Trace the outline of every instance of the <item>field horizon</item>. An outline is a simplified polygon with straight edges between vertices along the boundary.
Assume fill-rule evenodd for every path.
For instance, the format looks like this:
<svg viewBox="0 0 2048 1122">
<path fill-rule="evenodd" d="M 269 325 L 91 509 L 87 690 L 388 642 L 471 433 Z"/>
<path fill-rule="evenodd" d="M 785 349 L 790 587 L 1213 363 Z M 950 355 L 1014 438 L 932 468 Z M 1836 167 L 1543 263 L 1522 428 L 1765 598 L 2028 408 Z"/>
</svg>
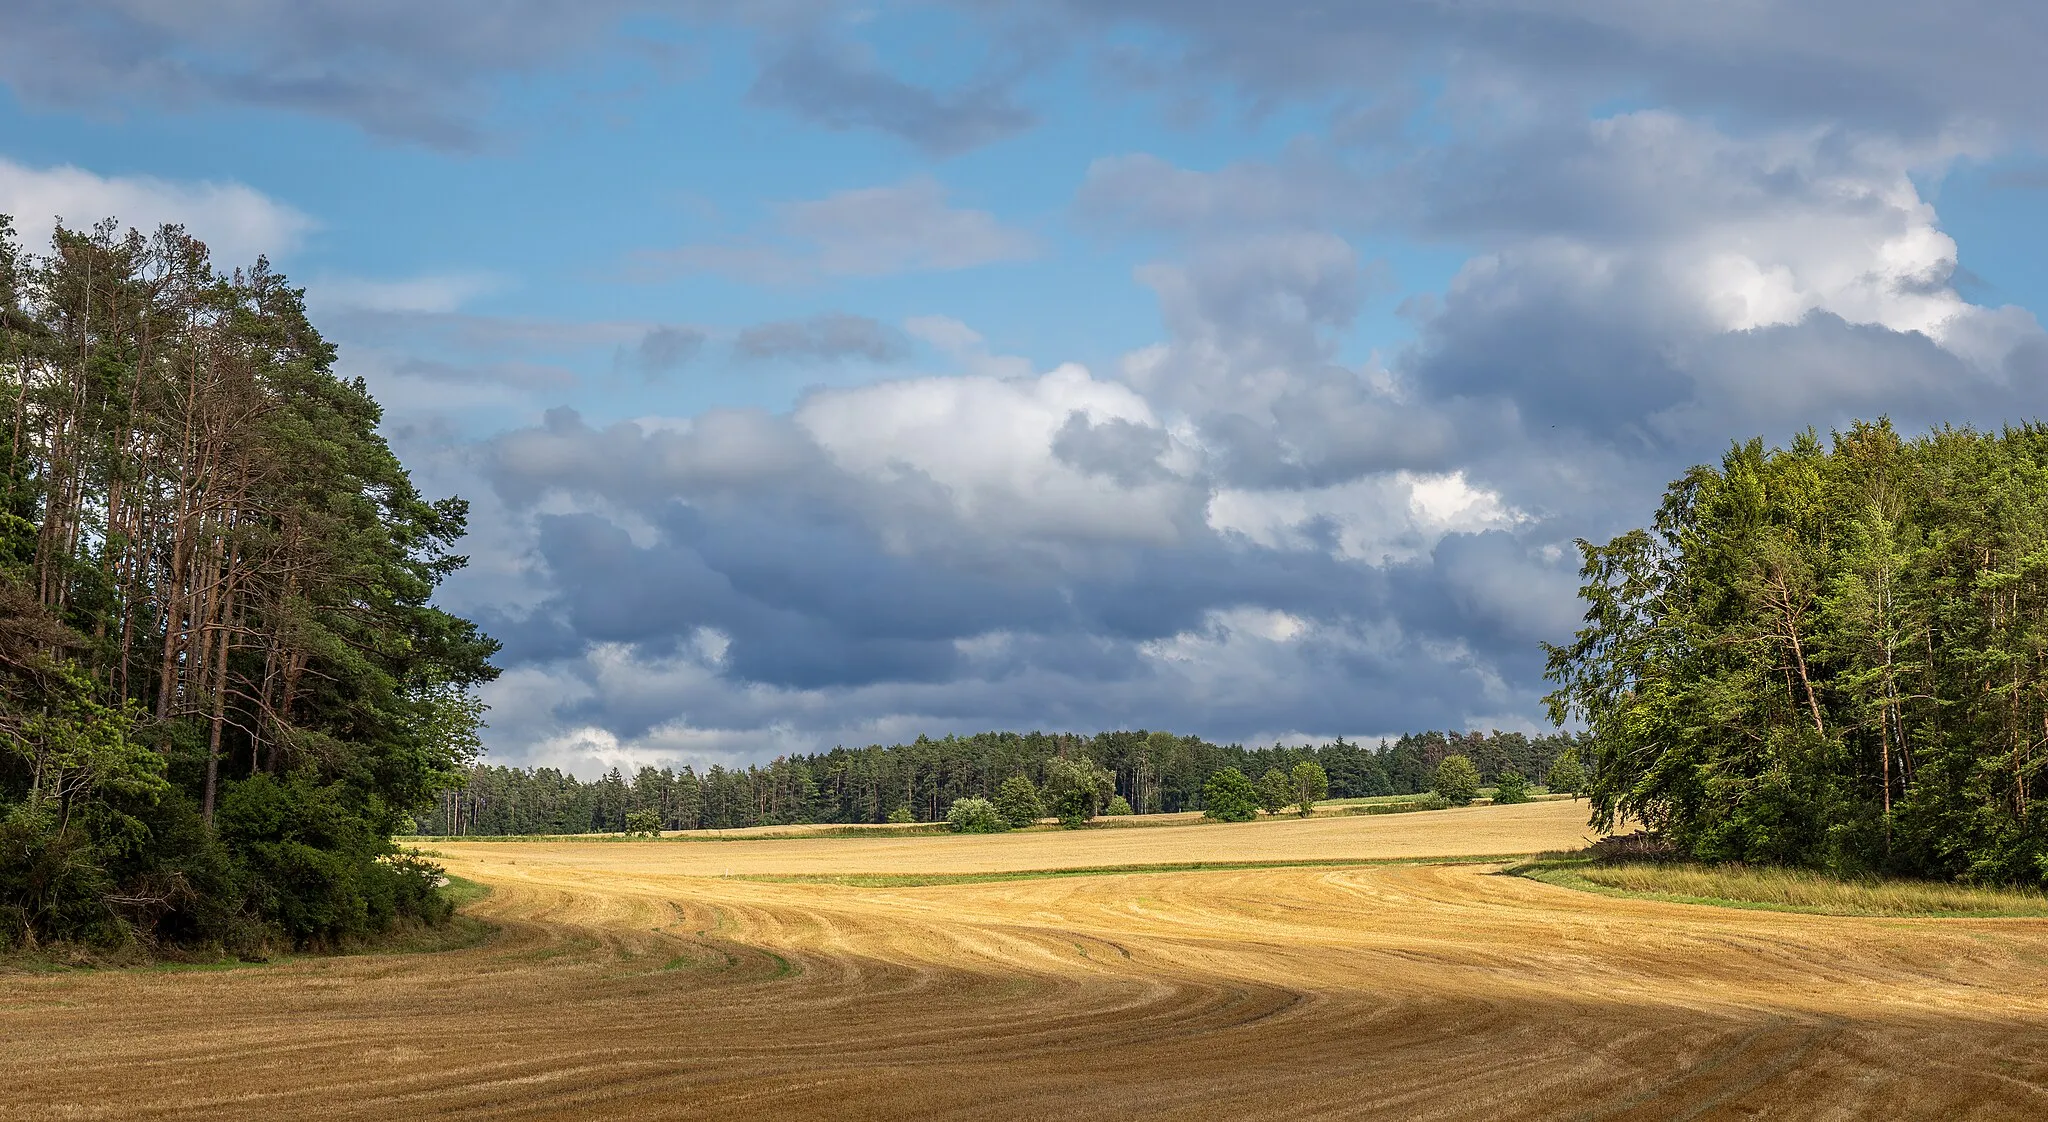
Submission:
<svg viewBox="0 0 2048 1122">
<path fill-rule="evenodd" d="M 601 842 L 438 842 L 449 872 L 492 889 L 466 911 L 501 928 L 486 945 L 431 954 L 298 959 L 242 970 L 11 975 L 0 1017 L 0 1118 L 349 1117 L 913 1117 L 1196 1116 L 1357 1117 L 2014 1117 L 2048 1108 L 2048 1060 L 2029 1044 L 2048 1029 L 2048 920 L 1897 920 L 1793 915 L 1594 895 L 1499 873 L 1498 855 L 1569 849 L 1587 840 L 1584 805 L 1552 802 L 1415 814 L 1276 820 L 1227 826 L 969 836 L 767 839 L 716 846 Z M 796 878 L 975 876 L 1117 865 L 1269 862 L 1265 865 L 901 885 L 828 883 Z"/>
</svg>

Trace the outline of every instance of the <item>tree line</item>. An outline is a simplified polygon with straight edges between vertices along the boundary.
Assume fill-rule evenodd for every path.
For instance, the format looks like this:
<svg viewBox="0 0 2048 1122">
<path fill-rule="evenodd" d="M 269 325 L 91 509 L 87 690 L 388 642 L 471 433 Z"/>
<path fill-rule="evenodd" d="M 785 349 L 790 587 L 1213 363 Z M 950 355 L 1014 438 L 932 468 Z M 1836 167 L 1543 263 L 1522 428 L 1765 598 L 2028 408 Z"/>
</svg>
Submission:
<svg viewBox="0 0 2048 1122">
<path fill-rule="evenodd" d="M 1553 717 L 1583 720 L 1592 734 L 1584 755 L 1597 822 L 1637 821 L 1699 858 L 2038 885 L 2048 882 L 2048 809 L 2041 796 L 2048 755 L 2048 427 L 2029 425 L 1988 432 L 1946 428 L 1906 440 L 1885 421 L 1857 424 L 1825 442 L 1809 430 L 1781 449 L 1754 440 L 1734 446 L 1717 466 L 1699 466 L 1669 486 L 1653 524 L 1602 544 L 1582 543 L 1586 623 L 1571 643 L 1550 649 Z"/>
<path fill-rule="evenodd" d="M 413 824 L 419 833 L 438 835 L 500 835 L 626 831 L 633 813 L 655 814 L 662 829 L 728 828 L 764 825 L 943 820 L 957 799 L 994 799 L 1005 780 L 1021 776 L 1037 788 L 1046 788 L 1060 762 L 1088 761 L 1109 776 L 1101 804 L 1115 797 L 1139 814 L 1205 809 L 1204 789 L 1211 776 L 1229 767 L 1256 778 L 1312 760 L 1326 774 L 1330 798 L 1417 794 L 1430 790 L 1436 769 L 1447 756 L 1465 755 L 1489 784 L 1506 772 L 1542 777 L 1575 740 L 1569 733 L 1532 736 L 1514 732 L 1424 732 L 1369 746 L 1340 739 L 1318 746 L 1245 748 L 1162 731 L 1137 730 L 1094 734 L 993 732 L 779 757 L 771 763 L 740 768 L 642 768 L 629 776 L 617 768 L 587 783 L 556 769 L 476 765 Z"/>
<path fill-rule="evenodd" d="M 302 294 L 265 263 L 221 273 L 203 244 L 173 225 L 146 236 L 105 221 L 89 230 L 57 229 L 48 253 L 25 252 L 0 216 L 0 422 L 7 426 L 0 492 L 0 945 L 69 939 L 207 942 L 233 947 L 331 942 L 440 912 L 431 869 L 392 850 L 391 829 L 457 777 L 478 750 L 476 685 L 493 677 L 494 641 L 430 603 L 436 585 L 466 562 L 451 549 L 464 530 L 465 504 L 421 497 L 377 430 L 381 413 L 362 382 L 333 374 L 334 350 L 307 321 Z"/>
</svg>

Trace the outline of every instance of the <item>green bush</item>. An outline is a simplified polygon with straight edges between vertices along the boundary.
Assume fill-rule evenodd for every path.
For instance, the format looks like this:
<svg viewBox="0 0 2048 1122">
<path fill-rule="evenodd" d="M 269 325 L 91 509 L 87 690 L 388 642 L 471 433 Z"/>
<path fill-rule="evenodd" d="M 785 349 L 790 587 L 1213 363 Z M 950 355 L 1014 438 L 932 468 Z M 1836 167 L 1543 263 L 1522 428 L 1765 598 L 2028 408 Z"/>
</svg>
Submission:
<svg viewBox="0 0 2048 1122">
<path fill-rule="evenodd" d="M 1212 774 L 1203 786 L 1204 817 L 1227 822 L 1245 822 L 1255 818 L 1259 808 L 1259 795 L 1253 784 L 1242 772 L 1233 767 L 1226 767 Z"/>
<path fill-rule="evenodd" d="M 1329 795 L 1329 782 L 1327 774 L 1322 766 L 1314 761 L 1305 759 L 1296 763 L 1289 773 L 1290 793 L 1291 801 L 1298 809 L 1301 816 L 1306 817 L 1311 815 L 1317 802 Z"/>
<path fill-rule="evenodd" d="M 1415 804 L 1422 809 L 1433 811 L 1450 809 L 1454 804 L 1433 790 Z"/>
<path fill-rule="evenodd" d="M 1105 800 L 1113 794 L 1114 780 L 1109 772 L 1091 760 L 1054 758 L 1046 764 L 1046 780 L 1044 793 L 1053 813 L 1066 828 L 1078 828 L 1094 817 Z"/>
<path fill-rule="evenodd" d="M 1121 795 L 1111 796 L 1102 813 L 1106 816 L 1128 816 L 1133 814 L 1133 809 L 1128 801 Z"/>
<path fill-rule="evenodd" d="M 651 811 L 642 810 L 629 812 L 626 816 L 625 825 L 627 834 L 634 836 L 655 837 L 661 833 L 663 824 L 660 815 Z"/>
<path fill-rule="evenodd" d="M 1469 805 L 1478 795 L 1480 786 L 1480 775 L 1468 757 L 1454 754 L 1446 757 L 1438 766 L 1432 780 L 1432 790 L 1449 804 L 1455 806 Z"/>
<path fill-rule="evenodd" d="M 302 774 L 280 781 L 261 774 L 227 786 L 216 817 L 216 830 L 223 844 L 240 859 L 247 876 L 247 899 L 255 912 L 298 946 L 327 946 L 385 931 L 401 916 L 434 922 L 446 918 L 446 904 L 434 889 L 442 870 L 417 855 L 400 854 L 372 826 L 349 787 L 317 784 Z"/>
<path fill-rule="evenodd" d="M 1492 802 L 1497 805 L 1503 805 L 1525 803 L 1530 801 L 1527 779 L 1517 771 L 1510 769 L 1501 774 L 1492 797 Z"/>
<path fill-rule="evenodd" d="M 984 834 L 1003 832 L 1010 828 L 1009 824 L 993 802 L 987 799 L 971 796 L 955 800 L 950 806 L 945 820 L 952 832 Z"/>
<path fill-rule="evenodd" d="M 9 806 L 0 821 L 0 947 L 11 946 L 16 939 L 33 942 L 35 933 L 102 944 L 123 942 L 126 933 L 118 917 L 102 902 L 114 885 L 103 864 L 105 855 L 86 830 L 60 831 L 55 800 Z"/>
<path fill-rule="evenodd" d="M 996 807 L 1012 828 L 1022 828 L 1032 825 L 1046 814 L 1038 790 L 1027 776 L 1015 775 L 1005 780 L 998 788 L 994 801 Z"/>
<path fill-rule="evenodd" d="M 913 811 L 907 806 L 898 806 L 887 815 L 886 821 L 893 824 L 909 824 L 917 821 Z"/>
<path fill-rule="evenodd" d="M 1566 793 L 1576 797 L 1584 791 L 1586 784 L 1585 772 L 1577 757 L 1576 750 L 1562 753 L 1553 763 L 1545 779 L 1546 786 L 1552 791 Z"/>
<path fill-rule="evenodd" d="M 1269 768 L 1255 786 L 1258 806 L 1268 814 L 1276 814 L 1285 809 L 1293 800 L 1292 782 L 1286 773 L 1277 768 Z"/>
</svg>

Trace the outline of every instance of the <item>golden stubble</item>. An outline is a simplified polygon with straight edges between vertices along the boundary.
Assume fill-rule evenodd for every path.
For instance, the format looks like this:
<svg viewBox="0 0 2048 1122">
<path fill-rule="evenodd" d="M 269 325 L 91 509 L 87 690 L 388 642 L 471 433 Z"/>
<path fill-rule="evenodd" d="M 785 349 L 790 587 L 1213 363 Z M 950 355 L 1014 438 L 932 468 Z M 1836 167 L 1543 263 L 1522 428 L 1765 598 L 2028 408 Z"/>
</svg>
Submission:
<svg viewBox="0 0 2048 1122">
<path fill-rule="evenodd" d="M 972 873 L 1198 861 L 1383 860 L 1568 849 L 1584 840 L 1584 804 L 1542 803 L 1425 814 L 981 837 L 440 844 L 449 869 L 495 888 L 473 911 L 503 927 L 488 946 L 430 955 L 311 959 L 229 971 L 0 975 L 0 1117 L 1021 1118 L 1120 1117 L 2006 1118 L 2048 1116 L 2048 920 L 1855 920 L 1600 897 L 1497 874 L 1497 863 L 1222 869 L 877 888 L 741 879 L 810 874 Z"/>
</svg>

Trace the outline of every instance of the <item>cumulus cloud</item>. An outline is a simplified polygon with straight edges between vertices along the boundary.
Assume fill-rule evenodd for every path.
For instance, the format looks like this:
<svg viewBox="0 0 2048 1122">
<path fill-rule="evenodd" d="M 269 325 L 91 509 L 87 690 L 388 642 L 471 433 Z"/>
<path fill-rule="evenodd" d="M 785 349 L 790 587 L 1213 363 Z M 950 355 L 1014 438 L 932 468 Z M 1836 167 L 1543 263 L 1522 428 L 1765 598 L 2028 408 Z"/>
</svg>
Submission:
<svg viewBox="0 0 2048 1122">
<path fill-rule="evenodd" d="M 750 239 L 693 245 L 644 256 L 645 263 L 658 269 L 721 273 L 757 283 L 787 283 L 825 277 L 870 277 L 912 272 L 955 270 L 1036 256 L 1040 245 L 1034 235 L 1004 225 L 988 211 L 951 207 L 946 188 L 930 176 L 919 176 L 899 185 L 848 190 L 819 199 L 777 204 L 768 233 Z"/>
<path fill-rule="evenodd" d="M 1956 248 L 1911 178 L 1928 154 L 1887 144 L 1797 133 L 1739 139 L 1659 112 L 1590 122 L 1562 158 L 1519 183 L 1515 200 L 1451 186 L 1430 195 L 1430 221 L 1485 230 L 1495 248 L 1472 258 L 1450 286 L 1402 373 L 1438 399 L 1488 397 L 1507 402 L 1532 427 L 1557 426 L 1596 441 L 1677 456 L 1700 456 L 1731 435 L 1837 424 L 1859 414 L 1890 413 L 1904 424 L 1999 419 L 2023 401 L 2012 364 L 2041 334 L 2031 315 L 2019 309 L 1974 306 L 1955 289 Z"/>
<path fill-rule="evenodd" d="M 1323 735 L 1472 722 L 1527 726 L 1542 688 L 1538 645 L 1576 622 L 1573 537 L 1599 538 L 1645 518 L 1665 480 L 1737 439 L 1889 412 L 1902 426 L 2033 417 L 2048 370 L 2048 342 L 2029 311 L 1973 302 L 1928 185 L 1956 160 L 2001 154 L 2038 133 L 2045 17 L 2017 3 L 1954 14 L 1897 2 L 1715 5 L 1589 1 L 1245 6 L 1109 0 L 1030 7 L 1033 25 L 1110 49 L 1166 99 L 1228 91 L 1249 112 L 1327 123 L 1262 158 L 1195 169 L 1146 152 L 1107 154 L 1087 168 L 1072 212 L 1081 230 L 1152 255 L 1133 275 L 1160 309 L 1156 340 L 1090 367 L 1002 354 L 943 305 L 893 326 L 845 313 L 777 319 L 732 331 L 669 324 L 519 322 L 472 314 L 459 274 L 323 286 L 350 365 L 399 390 L 397 413 L 512 417 L 484 444 L 426 434 L 405 447 L 428 481 L 476 501 L 479 568 L 449 595 L 508 642 L 491 743 L 499 760 L 597 766 L 669 761 L 745 763 L 786 751 L 986 727 L 1164 726 L 1228 738 L 1288 729 Z M 120 14 L 75 80 L 120 63 L 113 94 L 292 105 L 430 143 L 469 144 L 488 75 L 549 65 L 611 33 L 614 9 L 554 10 L 452 44 L 443 25 L 460 6 L 401 19 L 414 44 L 391 44 L 337 15 L 333 37 L 357 53 L 349 74 L 293 31 L 196 54 L 178 47 L 218 12 Z M 753 231 L 644 257 L 647 267 L 775 284 L 944 272 L 1033 257 L 1042 241 L 923 177 L 772 206 Z M 942 85 L 903 76 L 841 37 L 852 23 L 797 4 L 699 11 L 765 28 L 751 99 L 825 127 L 896 135 L 928 157 L 961 153 L 1031 128 L 1020 61 Z M 713 335 L 747 361 L 907 363 L 913 340 L 952 371 L 807 392 L 786 409 L 717 409 L 602 424 L 560 407 L 579 354 L 654 378 L 690 363 Z M 1452 248 L 1464 263 L 1440 291 L 1407 294 L 1413 339 L 1361 356 L 1359 331 L 1389 294 L 1385 246 Z M 103 98 L 26 56 L 85 25 L 47 17 L 0 48 L 31 101 Z M 181 187 L 225 215 L 264 211 L 205 185 Z M 304 231 L 273 211 L 262 245 Z"/>
<path fill-rule="evenodd" d="M 31 167 L 0 157 L 0 214 L 10 214 L 24 246 L 41 251 L 48 246 L 57 219 L 78 230 L 108 218 L 147 232 L 165 223 L 180 224 L 207 244 L 218 267 L 246 266 L 262 255 L 288 256 L 316 225 L 309 216 L 248 186 L 232 182 L 166 180 L 149 176 L 104 176 L 73 166 Z"/>
<path fill-rule="evenodd" d="M 1280 205 L 1254 191 L 1238 221 L 1161 221 L 1172 249 L 1135 275 L 1159 300 L 1161 336 L 1103 371 L 995 356 L 969 325 L 941 315 L 908 319 L 903 332 L 958 363 L 962 372 L 810 392 L 786 412 L 730 409 L 595 428 L 568 411 L 496 439 L 483 457 L 496 501 L 529 525 L 530 610 L 488 622 L 507 639 L 524 714 L 541 687 L 558 699 L 503 742 L 511 758 L 727 762 L 831 743 L 998 726 L 1169 726 L 1229 738 L 1289 729 L 1329 734 L 1473 722 L 1527 728 L 1540 711 L 1541 641 L 1563 638 L 1577 621 L 1574 537 L 1601 537 L 1646 518 L 1663 483 L 1734 439 L 1889 412 L 1907 426 L 1940 419 L 1991 422 L 2030 412 L 2047 371 L 2048 342 L 2024 310 L 1974 305 L 1956 290 L 1957 252 L 1913 175 L 1954 149 L 1795 128 L 1742 135 L 1666 112 L 1638 112 L 1454 145 L 1370 175 L 1371 210 L 1313 190 Z M 1346 359 L 1344 343 L 1384 282 L 1344 230 L 1467 239 L 1477 248 L 1444 291 L 1414 307 L 1415 341 L 1384 358 Z M 1142 198 L 1148 174 L 1227 212 L 1257 175 L 1185 171 L 1157 161 L 1126 165 L 1121 189 Z M 812 345 L 809 325 L 777 335 Z"/>
<path fill-rule="evenodd" d="M 1517 524 L 1520 514 L 1456 475 L 1386 475 L 1371 500 L 1315 496 L 1276 513 L 1292 492 L 1233 493 L 1215 479 L 1198 433 L 1170 423 L 1132 386 L 1067 365 L 1022 377 L 925 377 L 810 393 L 787 413 L 721 410 L 658 425 L 635 422 L 594 429 L 569 410 L 493 441 L 486 459 L 496 499 L 533 519 L 533 556 L 549 591 L 529 616 L 486 621 L 507 640 L 521 680 L 546 679 L 564 700 L 541 719 L 521 721 L 527 758 L 719 759 L 719 753 L 915 733 L 919 725 L 1176 723 L 1224 736 L 1277 726 L 1356 730 L 1420 719 L 1434 705 L 1492 714 L 1512 708 L 1513 696 L 1479 654 L 1447 655 L 1469 617 L 1521 642 L 1528 630 L 1480 578 L 1445 610 L 1411 610 L 1394 596 L 1397 569 L 1430 588 L 1435 549 L 1457 536 Z M 1327 534 L 1320 524 L 1342 516 L 1348 528 Z"/>
</svg>

